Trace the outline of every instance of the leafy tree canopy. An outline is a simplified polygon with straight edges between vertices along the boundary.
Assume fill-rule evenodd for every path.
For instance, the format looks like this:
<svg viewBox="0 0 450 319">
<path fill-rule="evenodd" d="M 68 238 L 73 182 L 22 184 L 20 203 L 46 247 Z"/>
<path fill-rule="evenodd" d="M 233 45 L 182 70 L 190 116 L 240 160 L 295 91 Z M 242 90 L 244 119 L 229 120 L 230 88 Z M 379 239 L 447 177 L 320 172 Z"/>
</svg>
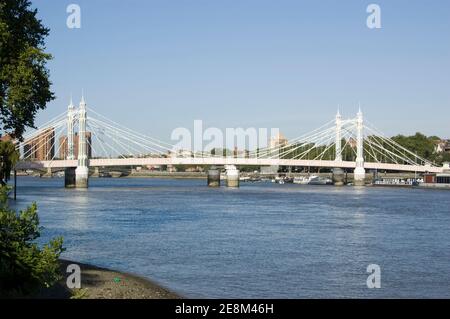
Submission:
<svg viewBox="0 0 450 319">
<path fill-rule="evenodd" d="M 45 109 L 47 103 L 55 98 L 50 89 L 49 73 L 45 64 L 51 59 L 51 55 L 44 52 L 44 40 L 49 31 L 37 17 L 37 9 L 32 9 L 30 0 L 0 0 L 0 124 L 0 132 L 8 133 L 14 137 L 21 139 L 27 126 L 34 127 L 34 119 L 38 110 Z"/>
<path fill-rule="evenodd" d="M 412 136 L 408 136 L 398 135 L 393 137 L 392 139 L 410 151 L 416 154 L 421 157 L 429 160 L 434 161 L 436 153 L 435 154 L 437 140 L 441 140 L 436 137 L 428 137 L 423 134 L 419 132 Z"/>
</svg>

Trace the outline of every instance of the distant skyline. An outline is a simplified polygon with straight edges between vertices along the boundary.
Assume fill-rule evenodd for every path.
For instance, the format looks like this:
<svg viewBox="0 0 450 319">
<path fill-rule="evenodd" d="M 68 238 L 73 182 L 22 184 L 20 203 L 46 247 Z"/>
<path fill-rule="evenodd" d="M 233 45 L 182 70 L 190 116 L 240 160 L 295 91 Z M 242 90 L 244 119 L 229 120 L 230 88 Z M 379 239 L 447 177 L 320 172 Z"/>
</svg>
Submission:
<svg viewBox="0 0 450 319">
<path fill-rule="evenodd" d="M 55 57 L 48 65 L 57 99 L 38 115 L 37 125 L 65 111 L 72 93 L 75 104 L 79 102 L 83 88 L 87 105 L 122 125 L 169 142 L 171 131 L 178 127 L 192 129 L 194 119 L 203 120 L 205 127 L 245 127 L 278 128 L 288 138 L 299 136 L 333 119 L 339 104 L 343 117 L 355 117 L 359 102 L 366 118 L 386 134 L 413 134 L 417 131 L 450 139 L 450 3 L 446 0 L 428 2 L 420 1 L 280 1 L 250 0 L 246 1 L 200 0 L 175 1 L 109 0 L 36 1 L 32 2 L 38 10 L 38 16 L 51 31 L 46 43 L 47 51 Z M 381 6 L 382 29 L 370 29 L 366 27 L 367 7 L 371 2 Z M 81 29 L 68 29 L 66 7 L 74 2 L 81 7 Z"/>
</svg>

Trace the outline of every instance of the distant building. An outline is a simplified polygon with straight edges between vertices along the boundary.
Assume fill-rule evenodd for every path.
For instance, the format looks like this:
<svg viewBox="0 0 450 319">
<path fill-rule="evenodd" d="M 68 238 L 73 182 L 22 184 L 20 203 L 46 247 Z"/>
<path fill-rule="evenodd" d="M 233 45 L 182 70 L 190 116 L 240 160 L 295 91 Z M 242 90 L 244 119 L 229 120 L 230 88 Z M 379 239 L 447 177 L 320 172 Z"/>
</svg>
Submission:
<svg viewBox="0 0 450 319">
<path fill-rule="evenodd" d="M 68 155 L 68 151 L 67 136 L 60 136 L 59 141 L 59 158 L 62 159 L 67 159 Z"/>
<path fill-rule="evenodd" d="M 449 153 L 450 151 L 450 140 L 446 140 L 446 142 L 444 148 L 444 152 L 445 152 Z"/>
<path fill-rule="evenodd" d="M 67 159 L 68 155 L 68 140 L 67 136 L 61 136 L 59 139 L 59 158 L 62 159 Z M 92 158 L 92 136 L 91 132 L 86 132 L 87 150 L 88 158 Z M 79 138 L 78 133 L 75 133 L 74 138 L 74 158 L 76 159 L 78 158 Z"/>
<path fill-rule="evenodd" d="M 288 140 L 286 138 L 282 133 L 279 133 L 275 136 L 270 138 L 269 145 L 270 148 L 282 147 L 287 145 L 288 144 Z"/>
<path fill-rule="evenodd" d="M 449 184 L 450 186 L 450 175 L 449 173 L 433 174 L 427 173 L 429 174 L 424 174 L 424 183 L 427 184 Z"/>
<path fill-rule="evenodd" d="M 445 152 L 450 153 L 450 140 L 448 139 L 446 140 L 442 140 L 437 142 L 435 149 L 436 153 L 443 153 Z"/>
<path fill-rule="evenodd" d="M 0 137 L 0 141 L 4 142 L 8 142 L 13 141 L 13 138 L 8 134 L 5 135 Z"/>
<path fill-rule="evenodd" d="M 428 173 L 424 174 L 424 183 L 427 184 L 446 184 L 450 186 L 450 163 L 446 162 L 443 166 L 443 173 L 437 174 L 432 173 Z"/>
<path fill-rule="evenodd" d="M 26 141 L 24 147 L 24 154 L 26 159 L 37 160 L 41 161 L 48 160 L 52 160 L 55 155 L 55 135 L 54 128 L 48 128 L 41 133 L 37 136 L 31 139 Z"/>
<path fill-rule="evenodd" d="M 353 149 L 357 147 L 357 143 L 356 139 L 355 139 L 352 137 L 351 136 L 348 140 L 348 144 L 352 149 L 353 147 Z"/>
</svg>

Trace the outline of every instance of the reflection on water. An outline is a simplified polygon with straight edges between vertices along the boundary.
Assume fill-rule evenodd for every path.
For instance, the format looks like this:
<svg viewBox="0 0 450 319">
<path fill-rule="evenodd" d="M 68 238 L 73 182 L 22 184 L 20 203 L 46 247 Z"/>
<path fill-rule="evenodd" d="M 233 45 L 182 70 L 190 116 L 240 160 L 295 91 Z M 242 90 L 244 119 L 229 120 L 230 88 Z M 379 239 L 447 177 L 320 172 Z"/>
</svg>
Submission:
<svg viewBox="0 0 450 319">
<path fill-rule="evenodd" d="M 204 180 L 114 179 L 91 179 L 89 190 L 65 190 L 61 179 L 19 178 L 18 208 L 37 200 L 42 224 L 45 228 L 42 239 L 63 234 L 67 250 L 63 257 L 147 276 L 189 297 L 288 297 L 450 297 L 450 192 L 366 187 L 366 188 L 347 187 L 339 188 L 323 186 L 277 185 L 266 183 L 243 184 L 240 189 L 209 189 Z M 366 267 L 373 263 L 381 266 L 382 289 L 368 289 Z"/>
<path fill-rule="evenodd" d="M 75 232 L 78 231 L 88 231 L 88 223 L 87 225 L 89 210 L 89 201 L 86 195 L 86 190 L 74 190 L 70 195 L 67 203 L 66 204 L 66 209 L 70 209 L 70 213 L 65 215 L 64 223 L 61 225 L 66 229 L 70 229 Z"/>
</svg>

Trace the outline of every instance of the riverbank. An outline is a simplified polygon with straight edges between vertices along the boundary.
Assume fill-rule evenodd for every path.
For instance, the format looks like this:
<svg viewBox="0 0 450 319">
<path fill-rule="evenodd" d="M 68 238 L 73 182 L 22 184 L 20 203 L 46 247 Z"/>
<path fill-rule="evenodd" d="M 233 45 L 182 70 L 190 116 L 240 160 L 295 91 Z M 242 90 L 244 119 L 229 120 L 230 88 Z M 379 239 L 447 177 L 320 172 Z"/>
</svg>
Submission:
<svg viewBox="0 0 450 319">
<path fill-rule="evenodd" d="M 56 285 L 50 288 L 43 290 L 35 297 L 39 299 L 178 299 L 182 297 L 147 279 L 135 275 L 71 261 L 61 260 L 61 265 L 60 269 L 62 278 Z M 81 270 L 81 289 L 70 290 L 66 284 L 66 279 L 69 274 L 66 273 L 67 266 L 71 264 L 76 264 L 80 266 Z"/>
</svg>

